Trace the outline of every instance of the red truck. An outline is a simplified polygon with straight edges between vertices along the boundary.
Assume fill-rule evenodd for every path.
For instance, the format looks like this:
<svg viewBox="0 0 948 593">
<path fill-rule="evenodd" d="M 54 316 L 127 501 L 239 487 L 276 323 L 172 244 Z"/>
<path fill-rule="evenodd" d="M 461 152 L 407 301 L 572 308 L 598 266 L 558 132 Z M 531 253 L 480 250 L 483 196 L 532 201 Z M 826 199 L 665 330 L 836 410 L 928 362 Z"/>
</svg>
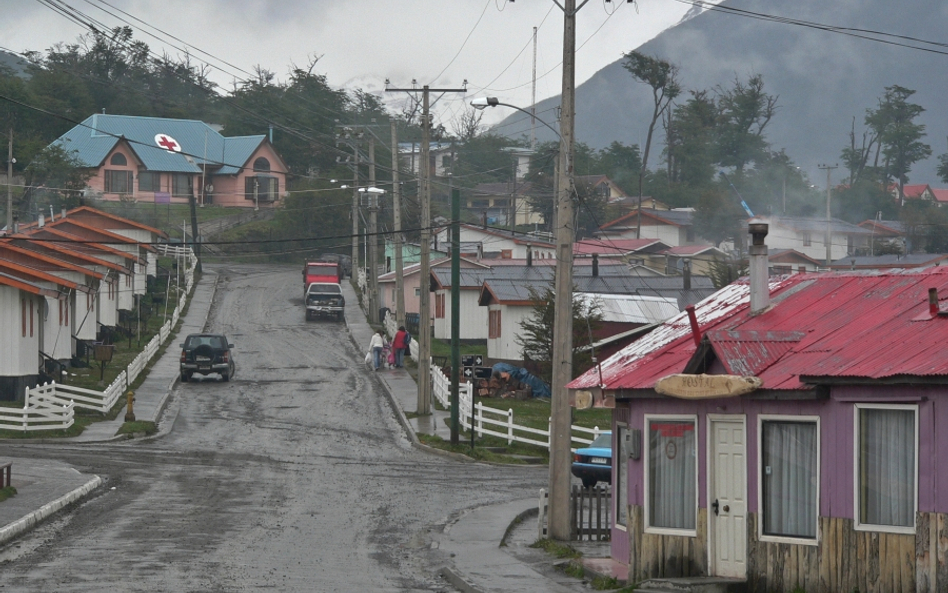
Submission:
<svg viewBox="0 0 948 593">
<path fill-rule="evenodd" d="M 303 267 L 304 294 L 310 284 L 315 282 L 340 284 L 344 276 L 343 268 L 339 263 L 329 262 L 307 262 Z"/>
</svg>

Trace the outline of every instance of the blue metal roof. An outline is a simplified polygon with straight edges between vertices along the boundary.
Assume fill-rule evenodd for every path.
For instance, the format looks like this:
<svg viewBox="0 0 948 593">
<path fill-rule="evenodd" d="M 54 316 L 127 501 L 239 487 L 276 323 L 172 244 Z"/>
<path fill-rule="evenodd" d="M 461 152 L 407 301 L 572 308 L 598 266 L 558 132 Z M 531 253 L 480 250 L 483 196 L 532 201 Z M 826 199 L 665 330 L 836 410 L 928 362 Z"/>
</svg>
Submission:
<svg viewBox="0 0 948 593">
<path fill-rule="evenodd" d="M 166 172 L 201 173 L 200 165 L 206 162 L 209 170 L 221 169 L 215 173 L 232 174 L 238 172 L 246 163 L 253 152 L 265 139 L 265 135 L 226 138 L 202 121 L 104 114 L 94 114 L 59 138 L 54 144 L 58 144 L 68 151 L 76 151 L 78 159 L 90 167 L 98 167 L 123 137 L 147 170 Z M 181 145 L 181 152 L 171 152 L 157 145 L 154 138 L 159 134 L 170 136 Z"/>
</svg>

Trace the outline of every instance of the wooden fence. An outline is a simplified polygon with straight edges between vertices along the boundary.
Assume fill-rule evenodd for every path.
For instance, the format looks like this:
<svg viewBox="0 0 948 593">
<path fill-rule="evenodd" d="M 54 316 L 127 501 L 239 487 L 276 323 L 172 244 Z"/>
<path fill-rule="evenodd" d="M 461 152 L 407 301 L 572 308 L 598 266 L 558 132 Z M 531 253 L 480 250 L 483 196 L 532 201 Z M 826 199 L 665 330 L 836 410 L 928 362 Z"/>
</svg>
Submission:
<svg viewBox="0 0 948 593">
<path fill-rule="evenodd" d="M 125 392 L 126 387 L 134 382 L 170 335 L 180 316 L 194 283 L 194 266 L 197 260 L 189 248 L 163 245 L 158 246 L 163 255 L 185 258 L 190 263 L 184 277 L 185 290 L 171 316 L 137 356 L 103 391 L 99 391 L 53 382 L 25 390 L 23 409 L 0 408 L 0 429 L 26 432 L 69 428 L 74 422 L 74 411 L 76 407 L 107 413 Z"/>
<path fill-rule="evenodd" d="M 459 423 L 463 429 L 468 430 L 473 426 L 477 436 L 490 435 L 506 439 L 508 444 L 519 442 L 550 448 L 550 425 L 549 421 L 546 429 L 542 429 L 516 424 L 513 409 L 503 410 L 486 405 L 482 402 L 474 403 L 472 412 L 473 383 L 460 383 L 459 388 Z M 450 380 L 437 365 L 431 363 L 431 373 L 433 385 L 432 394 L 443 407 L 450 407 Z M 580 446 L 589 444 L 604 431 L 597 426 L 592 429 L 575 425 L 571 425 L 571 442 Z"/>
<path fill-rule="evenodd" d="M 570 496 L 570 539 L 574 541 L 611 541 L 611 520 L 612 506 L 611 485 L 600 485 L 590 488 L 586 488 L 573 484 Z M 538 527 L 538 539 L 547 539 L 547 517 L 548 492 L 541 488 L 539 502 Z"/>
</svg>

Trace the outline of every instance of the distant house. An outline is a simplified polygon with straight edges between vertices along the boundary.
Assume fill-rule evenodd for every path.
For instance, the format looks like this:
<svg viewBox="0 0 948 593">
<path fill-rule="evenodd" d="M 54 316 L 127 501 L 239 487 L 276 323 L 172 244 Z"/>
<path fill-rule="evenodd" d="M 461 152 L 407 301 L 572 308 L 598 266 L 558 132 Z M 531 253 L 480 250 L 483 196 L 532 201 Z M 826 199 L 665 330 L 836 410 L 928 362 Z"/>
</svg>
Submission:
<svg viewBox="0 0 948 593">
<path fill-rule="evenodd" d="M 876 243 L 884 243 L 898 249 L 903 253 L 907 253 L 911 251 L 908 238 L 903 225 L 901 221 L 881 220 L 867 220 L 857 225 L 870 232 L 869 243 L 870 241 L 870 251 L 869 255 L 873 255 L 872 251 Z"/>
<path fill-rule="evenodd" d="M 445 177 L 450 170 L 456 158 L 457 150 L 453 144 L 448 142 L 429 142 L 429 152 L 428 173 L 434 177 Z M 401 165 L 415 175 L 421 174 L 421 142 L 400 142 L 398 148 Z"/>
<path fill-rule="evenodd" d="M 497 226 L 510 226 L 510 221 L 515 220 L 515 225 L 526 225 L 543 224 L 543 219 L 540 213 L 533 211 L 529 200 L 534 195 L 535 185 L 530 182 L 519 181 L 515 183 L 480 183 L 467 193 L 466 204 L 466 209 L 488 225 Z"/>
<path fill-rule="evenodd" d="M 826 248 L 827 230 L 829 230 L 830 248 L 830 261 L 858 253 L 868 253 L 873 232 L 862 227 L 837 219 L 832 219 L 828 226 L 826 218 L 774 216 L 767 217 L 763 216 L 757 218 L 769 224 L 770 230 L 767 241 L 771 249 L 794 250 L 816 260 L 821 260 L 826 263 Z"/>
<path fill-rule="evenodd" d="M 193 196 L 202 204 L 243 207 L 275 207 L 286 190 L 287 166 L 265 135 L 225 137 L 212 127 L 200 121 L 105 114 L 94 114 L 56 140 L 53 144 L 73 153 L 93 174 L 88 183 L 88 196 L 109 201 L 130 200 L 149 203 L 187 203 Z"/>
<path fill-rule="evenodd" d="M 612 201 L 611 205 L 617 207 L 622 210 L 627 212 L 638 209 L 639 205 L 639 199 L 637 195 L 617 198 Z M 642 196 L 642 209 L 663 210 L 667 211 L 672 209 L 669 205 L 650 196 Z"/>
<path fill-rule="evenodd" d="M 478 253 L 481 259 L 491 259 L 496 258 L 505 259 L 526 260 L 528 249 L 533 252 L 533 260 L 554 259 L 554 245 L 552 241 L 544 236 L 515 232 L 489 226 L 478 226 L 467 224 L 460 224 L 460 242 Z M 445 247 L 449 245 L 449 230 L 446 226 L 435 233 L 435 247 Z"/>
<path fill-rule="evenodd" d="M 775 280 L 753 272 L 767 269 L 766 249 L 759 231 L 748 282 L 731 284 L 686 312 L 679 314 L 567 385 L 575 404 L 612 407 L 614 440 L 612 558 L 628 566 L 629 580 L 649 589 L 648 579 L 678 577 L 726 577 L 748 592 L 835 591 L 948 591 L 948 559 L 939 535 L 948 517 L 948 479 L 941 455 L 948 443 L 948 360 L 942 354 L 948 331 L 948 268 L 884 273 L 841 272 L 792 274 Z"/>
<path fill-rule="evenodd" d="M 41 362 L 39 354 L 42 348 L 43 329 L 47 300 L 58 301 L 65 300 L 66 291 L 38 282 L 0 272 L 0 334 L 3 338 L 0 342 L 0 399 L 13 402 L 28 388 L 37 384 Z"/>
<path fill-rule="evenodd" d="M 900 188 L 898 184 L 892 184 L 890 191 L 900 206 L 904 206 L 908 201 L 915 200 L 919 200 L 931 202 L 935 202 L 935 195 L 928 184 L 915 184 L 902 186 L 900 194 Z"/>
<path fill-rule="evenodd" d="M 802 253 L 791 249 L 769 249 L 770 274 L 775 275 L 783 275 L 795 273 L 800 273 L 815 272 L 826 266 L 825 262 L 821 262 Z"/>
<path fill-rule="evenodd" d="M 696 237 L 692 224 L 693 214 L 693 209 L 660 210 L 648 209 L 643 208 L 641 211 L 635 210 L 619 218 L 601 225 L 595 235 L 601 239 L 624 239 L 651 238 L 660 240 L 672 247 L 708 243 Z M 641 237 L 636 236 L 641 227 Z"/>
<path fill-rule="evenodd" d="M 659 254 L 667 250 L 671 246 L 657 239 L 628 239 L 616 238 L 600 239 L 586 238 L 575 242 L 573 250 L 574 258 L 590 258 L 595 254 L 601 259 L 619 259 L 626 262 L 630 262 L 634 260 L 641 260 L 643 256 Z"/>
<path fill-rule="evenodd" d="M 596 195 L 602 198 L 609 203 L 615 203 L 628 198 L 628 194 L 606 175 L 580 175 L 574 177 L 574 184 L 576 188 L 581 194 L 590 195 Z"/>
<path fill-rule="evenodd" d="M 692 274 L 706 276 L 710 275 L 714 262 L 726 260 L 726 254 L 721 250 L 711 245 L 699 245 L 685 245 L 669 248 L 657 254 L 651 254 L 643 260 L 646 265 L 660 270 L 667 275 L 683 275 L 687 266 Z"/>
<path fill-rule="evenodd" d="M 890 254 L 878 256 L 850 256 L 834 261 L 830 267 L 833 270 L 881 270 L 914 269 L 918 270 L 935 266 L 942 266 L 948 264 L 948 254 L 911 253 L 906 255 L 896 254 Z"/>
</svg>

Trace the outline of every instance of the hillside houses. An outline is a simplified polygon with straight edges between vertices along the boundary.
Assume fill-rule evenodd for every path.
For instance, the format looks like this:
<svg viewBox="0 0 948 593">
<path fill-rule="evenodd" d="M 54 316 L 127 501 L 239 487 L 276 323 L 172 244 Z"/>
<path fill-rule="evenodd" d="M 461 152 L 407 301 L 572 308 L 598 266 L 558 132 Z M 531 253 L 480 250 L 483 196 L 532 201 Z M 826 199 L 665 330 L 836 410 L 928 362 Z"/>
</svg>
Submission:
<svg viewBox="0 0 948 593">
<path fill-rule="evenodd" d="M 106 332 L 120 323 L 121 313 L 134 310 L 138 298 L 145 293 L 147 276 L 157 273 L 157 252 L 153 244 L 168 239 L 162 231 L 139 223 L 82 206 L 55 219 L 28 224 L 0 238 L 0 351 L 0 400 L 12 401 L 21 396 L 25 388 L 34 386 L 53 369 L 66 365 Z"/>
</svg>

